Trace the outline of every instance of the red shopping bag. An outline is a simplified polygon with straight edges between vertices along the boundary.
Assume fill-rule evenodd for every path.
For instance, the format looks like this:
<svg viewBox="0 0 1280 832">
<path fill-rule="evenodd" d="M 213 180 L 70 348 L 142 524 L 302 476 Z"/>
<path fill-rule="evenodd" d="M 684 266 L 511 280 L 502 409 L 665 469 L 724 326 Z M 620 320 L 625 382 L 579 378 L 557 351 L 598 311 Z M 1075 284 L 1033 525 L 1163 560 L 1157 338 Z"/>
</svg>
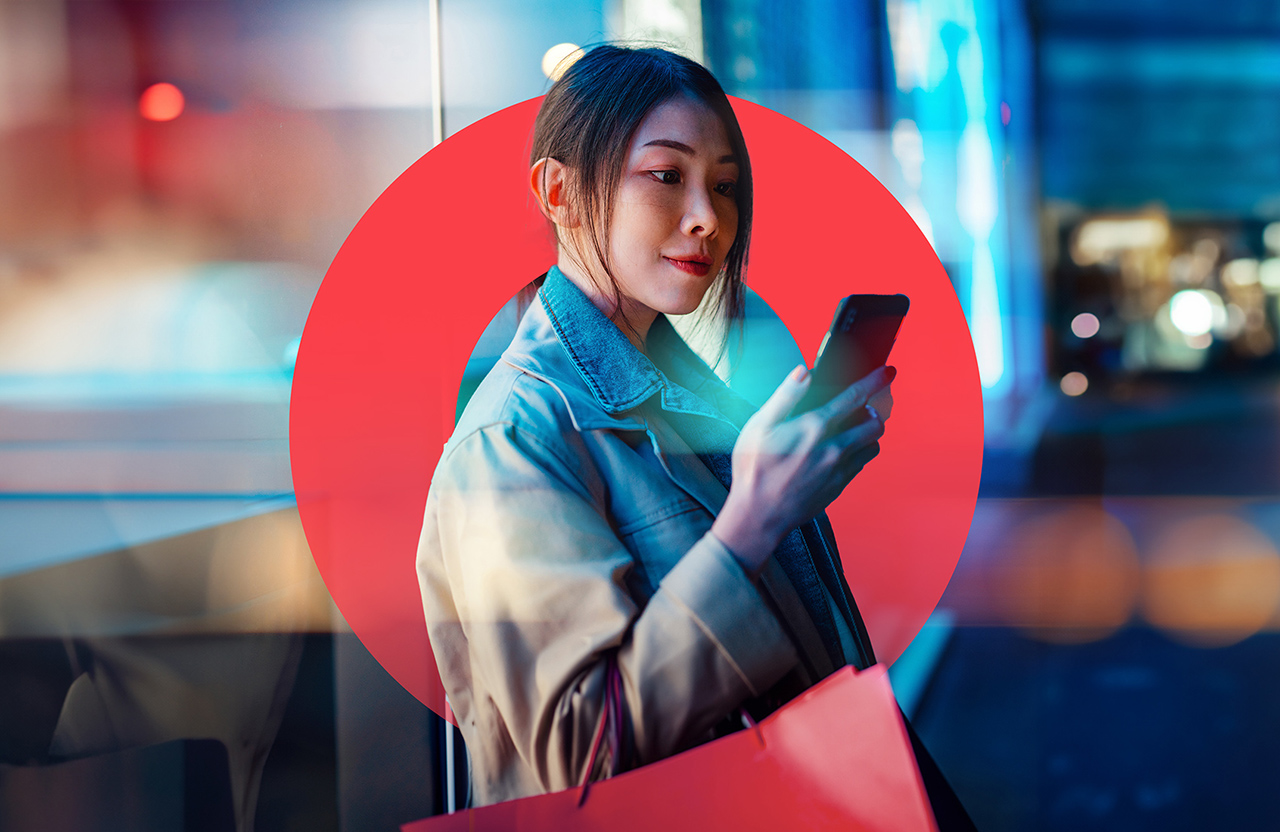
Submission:
<svg viewBox="0 0 1280 832">
<path fill-rule="evenodd" d="M 760 723 L 757 731 L 745 730 L 636 770 L 590 785 L 586 800 L 579 807 L 580 788 L 420 820 L 403 826 L 401 832 L 541 832 L 545 830 L 607 830 L 611 832 L 728 829 L 738 830 L 825 829 L 907 832 L 937 832 L 906 730 L 882 665 L 859 672 L 850 667 L 841 669 Z"/>
</svg>

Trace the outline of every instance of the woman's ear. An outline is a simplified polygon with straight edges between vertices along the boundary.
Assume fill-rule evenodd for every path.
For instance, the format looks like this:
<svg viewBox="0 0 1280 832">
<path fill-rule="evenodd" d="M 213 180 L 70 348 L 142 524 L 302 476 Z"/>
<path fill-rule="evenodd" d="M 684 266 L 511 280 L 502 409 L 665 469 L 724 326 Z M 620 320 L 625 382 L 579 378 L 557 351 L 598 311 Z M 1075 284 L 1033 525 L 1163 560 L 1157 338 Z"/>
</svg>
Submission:
<svg viewBox="0 0 1280 832">
<path fill-rule="evenodd" d="M 551 157 L 543 157 L 535 162 L 530 169 L 530 186 L 543 214 L 559 227 L 572 228 L 579 226 L 578 220 L 567 201 L 569 191 L 568 184 L 569 170 L 565 164 Z"/>
</svg>

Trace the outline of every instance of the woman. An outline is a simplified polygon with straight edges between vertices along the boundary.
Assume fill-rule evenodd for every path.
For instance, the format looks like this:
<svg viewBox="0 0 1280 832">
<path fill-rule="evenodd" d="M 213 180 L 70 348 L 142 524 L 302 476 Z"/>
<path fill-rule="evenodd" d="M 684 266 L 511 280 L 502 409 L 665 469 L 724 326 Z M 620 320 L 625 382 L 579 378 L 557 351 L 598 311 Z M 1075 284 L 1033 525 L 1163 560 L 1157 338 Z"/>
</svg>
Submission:
<svg viewBox="0 0 1280 832">
<path fill-rule="evenodd" d="M 581 58 L 550 88 L 535 126 L 529 183 L 555 230 L 559 254 L 510 345 L 466 407 L 434 473 L 417 560 L 430 637 L 444 683 L 471 756 L 475 802 L 483 804 L 556 790 L 666 757 L 733 728 L 745 711 L 759 718 L 845 663 L 866 666 L 875 660 L 843 574 L 824 509 L 875 454 L 891 404 L 888 389 L 894 370 L 881 368 L 811 414 L 788 418 L 809 384 L 801 364 L 754 415 L 679 338 L 664 315 L 693 312 L 709 291 L 722 315 L 740 317 L 751 220 L 751 169 L 740 129 L 722 89 L 705 69 L 668 51 L 598 47 Z"/>
</svg>

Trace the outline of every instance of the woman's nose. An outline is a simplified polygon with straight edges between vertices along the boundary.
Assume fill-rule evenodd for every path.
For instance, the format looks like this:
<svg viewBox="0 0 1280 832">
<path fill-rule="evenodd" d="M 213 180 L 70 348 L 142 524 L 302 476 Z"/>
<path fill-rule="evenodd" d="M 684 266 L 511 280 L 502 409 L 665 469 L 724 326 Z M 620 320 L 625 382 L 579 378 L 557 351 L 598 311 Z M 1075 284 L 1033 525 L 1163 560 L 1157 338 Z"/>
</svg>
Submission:
<svg viewBox="0 0 1280 832">
<path fill-rule="evenodd" d="M 688 235 L 701 237 L 710 237 L 718 232 L 720 224 L 715 208 L 710 191 L 704 188 L 691 188 L 688 192 L 689 196 L 682 224 L 682 230 Z"/>
</svg>

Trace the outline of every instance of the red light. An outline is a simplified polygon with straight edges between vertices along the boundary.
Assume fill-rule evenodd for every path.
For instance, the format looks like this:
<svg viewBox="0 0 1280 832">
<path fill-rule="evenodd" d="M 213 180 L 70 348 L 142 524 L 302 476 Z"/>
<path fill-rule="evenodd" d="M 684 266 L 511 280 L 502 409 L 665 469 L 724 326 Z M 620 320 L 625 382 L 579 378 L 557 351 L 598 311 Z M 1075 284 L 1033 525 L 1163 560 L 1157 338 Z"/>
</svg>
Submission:
<svg viewBox="0 0 1280 832">
<path fill-rule="evenodd" d="M 142 94 L 139 101 L 139 111 L 143 118 L 154 121 L 170 121 L 178 117 L 184 110 L 185 100 L 181 91 L 174 85 L 162 82 L 151 85 Z"/>
<path fill-rule="evenodd" d="M 1002 122 L 1005 126 L 1009 125 L 1011 117 L 1011 109 L 1007 102 L 1002 101 L 1000 107 L 1000 113 Z"/>
</svg>

